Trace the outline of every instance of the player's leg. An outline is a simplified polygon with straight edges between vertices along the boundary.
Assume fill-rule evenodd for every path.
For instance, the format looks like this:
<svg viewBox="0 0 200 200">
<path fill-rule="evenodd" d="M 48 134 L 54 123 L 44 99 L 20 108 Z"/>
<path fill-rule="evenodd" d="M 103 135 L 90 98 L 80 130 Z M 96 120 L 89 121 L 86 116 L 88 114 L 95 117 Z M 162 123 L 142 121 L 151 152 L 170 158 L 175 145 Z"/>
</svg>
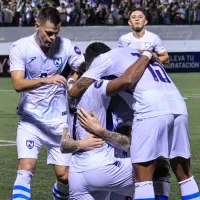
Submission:
<svg viewBox="0 0 200 200">
<path fill-rule="evenodd" d="M 155 200 L 168 200 L 170 192 L 170 180 L 171 182 L 170 173 L 170 167 L 169 160 L 163 157 L 159 157 L 156 161 L 155 169 L 153 178 L 153 182 L 155 194 Z"/>
<path fill-rule="evenodd" d="M 69 166 L 67 166 L 55 165 L 54 168 L 55 169 L 56 179 L 57 179 L 52 189 L 53 194 L 55 199 L 65 199 L 67 200 L 69 197 L 69 189 L 68 178 L 69 170 Z"/>
<path fill-rule="evenodd" d="M 168 141 L 168 131 L 172 125 L 174 119 L 174 115 L 166 115 L 145 119 L 139 120 L 135 120 L 133 125 L 132 132 L 131 153 L 131 157 L 133 165 L 135 172 L 135 199 L 144 199 L 148 198 L 155 199 L 155 194 L 153 184 L 153 175 L 157 158 L 161 156 L 168 158 L 168 143 L 165 141 Z"/>
<path fill-rule="evenodd" d="M 34 134 L 39 132 L 38 131 L 34 126 L 27 122 L 24 122 L 20 121 L 18 125 L 17 136 L 17 145 L 18 157 L 19 161 L 17 175 L 13 188 L 12 199 L 17 200 L 27 199 L 31 199 L 31 182 L 35 168 L 38 156 L 39 151 L 42 145 L 40 141 Z"/>
<path fill-rule="evenodd" d="M 69 197 L 69 187 L 68 180 L 69 168 L 71 160 L 71 154 L 62 154 L 60 150 L 60 143 L 63 131 L 63 128 L 67 126 L 66 125 L 65 123 L 58 123 L 60 124 L 56 124 L 48 125 L 50 134 L 48 139 L 46 143 L 48 151 L 47 161 L 47 165 L 48 164 L 54 165 L 54 168 L 56 177 L 56 181 L 52 189 L 53 195 L 55 199 L 68 199 Z"/>
<path fill-rule="evenodd" d="M 171 160 L 170 161 L 171 167 L 179 183 L 182 199 L 185 199 L 200 200 L 200 195 L 199 190 L 197 184 L 192 175 L 190 163 L 190 155 L 191 157 L 190 150 L 189 134 L 188 125 L 188 117 L 181 115 L 179 115 L 175 117 L 173 129 L 170 133 L 169 139 L 170 143 L 170 156 Z"/>
</svg>

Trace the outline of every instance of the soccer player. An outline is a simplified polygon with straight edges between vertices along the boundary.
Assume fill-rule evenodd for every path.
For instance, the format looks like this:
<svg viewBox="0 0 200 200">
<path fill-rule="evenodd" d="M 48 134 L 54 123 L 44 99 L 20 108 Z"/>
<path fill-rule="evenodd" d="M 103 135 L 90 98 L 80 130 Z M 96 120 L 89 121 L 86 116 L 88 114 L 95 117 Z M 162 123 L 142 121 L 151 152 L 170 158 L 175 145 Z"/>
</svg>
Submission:
<svg viewBox="0 0 200 200">
<path fill-rule="evenodd" d="M 134 8 L 131 13 L 130 16 L 128 23 L 132 28 L 132 32 L 126 34 L 121 36 L 118 41 L 118 46 L 121 47 L 125 47 L 131 44 L 132 42 L 131 46 L 138 50 L 142 51 L 145 50 L 149 50 L 155 52 L 158 57 L 158 59 L 161 63 L 165 64 L 169 62 L 169 58 L 168 54 L 159 37 L 159 36 L 145 29 L 145 26 L 148 22 L 146 18 L 146 14 L 144 10 L 141 8 Z"/>
<path fill-rule="evenodd" d="M 68 199 L 68 168 L 71 158 L 70 154 L 63 155 L 60 150 L 60 142 L 62 135 L 63 129 L 67 120 L 66 93 L 65 86 L 67 82 L 64 76 L 60 75 L 65 71 L 69 73 L 71 69 L 78 71 L 79 67 L 84 61 L 84 57 L 79 48 L 73 45 L 70 40 L 58 36 L 61 24 L 60 14 L 55 8 L 49 7 L 41 10 L 35 25 L 36 33 L 30 36 L 20 39 L 12 44 L 9 57 L 10 61 L 10 68 L 13 85 L 16 91 L 22 93 L 17 110 L 19 118 L 17 133 L 17 148 L 19 161 L 17 175 L 14 185 L 12 199 L 16 200 L 31 199 L 31 182 L 37 162 L 38 154 L 42 146 L 46 146 L 48 151 L 47 156 L 47 164 L 53 164 L 55 169 L 57 180 L 52 190 L 55 199 Z"/>
<path fill-rule="evenodd" d="M 130 149 L 132 163 L 135 170 L 135 194 L 134 199 L 155 199 L 155 195 L 152 181 L 155 168 L 156 159 L 162 156 L 170 159 L 171 168 L 175 174 L 180 186 L 181 194 L 183 199 L 200 199 L 200 193 L 191 171 L 190 164 L 190 149 L 188 125 L 188 117 L 187 108 L 183 99 L 178 90 L 161 65 L 156 62 L 152 62 L 147 68 L 141 78 L 137 83 L 135 87 L 120 94 L 129 105 L 132 105 L 132 109 L 134 110 L 134 119 L 132 129 L 131 151 Z M 102 49 L 103 44 L 99 43 L 94 43 L 89 45 L 86 51 L 86 58 L 90 58 L 94 60 L 89 68 L 77 82 L 73 86 L 69 92 L 70 96 L 77 96 L 83 93 L 90 84 L 104 76 L 114 75 L 118 77 L 115 81 L 114 88 L 117 87 L 118 81 L 121 77 L 129 65 L 133 63 L 140 57 L 139 53 L 131 48 L 131 46 L 124 48 L 117 48 L 103 54 Z M 130 82 L 128 85 L 133 86 Z"/>
<path fill-rule="evenodd" d="M 167 52 L 164 46 L 163 45 L 161 40 L 158 35 L 146 30 L 145 26 L 148 22 L 146 18 L 146 11 L 141 8 L 134 8 L 131 13 L 130 16 L 128 23 L 132 28 L 132 32 L 126 33 L 128 34 L 123 35 L 119 38 L 118 45 L 120 47 L 125 47 L 131 44 L 131 48 L 132 47 L 142 52 L 144 50 L 150 50 L 154 52 L 157 56 L 158 62 L 165 64 L 169 62 L 169 57 Z M 160 169 L 159 171 L 156 171 L 154 178 L 154 182 L 156 193 L 156 200 L 160 200 L 163 196 L 169 196 L 170 188 L 170 171 L 169 162 L 168 160 L 161 157 L 157 160 L 156 165 L 158 165 Z"/>
<path fill-rule="evenodd" d="M 70 198 L 74 200 L 84 199 L 91 200 L 104 200 L 109 199 L 110 191 L 115 192 L 130 196 L 133 196 L 134 188 L 131 162 L 130 158 L 117 158 L 114 154 L 115 151 L 114 146 L 128 152 L 130 146 L 130 126 L 127 127 L 128 123 L 133 121 L 133 115 L 128 104 L 118 95 L 111 97 L 109 97 L 118 91 L 126 88 L 127 82 L 131 82 L 132 85 L 137 82 L 141 76 L 149 62 L 149 58 L 145 56 L 141 56 L 139 60 L 127 70 L 127 74 L 132 77 L 126 79 L 122 78 L 117 84 L 111 81 L 101 80 L 94 83 L 85 91 L 77 107 L 78 110 L 82 108 L 86 109 L 87 111 L 94 110 L 99 118 L 103 128 L 97 135 L 107 142 L 107 143 L 100 148 L 84 152 L 77 152 L 73 154 L 71 163 L 69 176 L 70 194 Z M 77 141 L 70 142 L 69 138 L 64 137 L 61 143 L 61 146 L 64 152 L 69 149 L 74 152 L 79 149 L 76 145 L 89 134 L 85 129 L 81 127 L 81 123 L 77 123 L 75 135 Z M 124 129 L 121 132 L 128 132 L 127 136 L 118 134 L 118 133 L 108 131 L 106 128 L 106 123 L 109 117 L 107 113 L 108 108 L 111 110 L 115 109 L 115 116 L 117 116 L 118 122 L 118 128 Z M 126 127 L 122 127 L 120 126 L 125 126 L 124 122 L 126 123 Z M 116 109 L 117 104 L 120 106 Z M 90 102 L 92 98 L 93 102 Z M 124 108 L 122 110 L 118 108 Z"/>
</svg>

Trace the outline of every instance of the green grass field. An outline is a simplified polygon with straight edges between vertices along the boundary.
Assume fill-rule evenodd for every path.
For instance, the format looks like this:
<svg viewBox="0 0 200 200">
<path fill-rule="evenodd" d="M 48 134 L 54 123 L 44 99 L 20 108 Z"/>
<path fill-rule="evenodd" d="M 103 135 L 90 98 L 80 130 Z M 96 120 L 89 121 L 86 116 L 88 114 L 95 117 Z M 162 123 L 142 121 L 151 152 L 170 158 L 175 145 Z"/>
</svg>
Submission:
<svg viewBox="0 0 200 200">
<path fill-rule="evenodd" d="M 1 78 L 0 81 L 0 200 L 10 200 L 11 198 L 13 182 L 14 182 L 16 176 L 17 162 L 17 157 L 16 146 L 7 146 L 10 144 L 4 141 L 15 141 L 16 135 L 16 131 L 17 123 L 18 119 L 16 113 L 16 109 L 19 96 L 13 89 L 9 78 Z M 200 124 L 199 120 L 200 116 L 200 74 L 196 73 L 191 73 L 189 74 L 172 74 L 170 75 L 180 90 L 183 96 L 188 98 L 186 100 L 189 112 L 189 117 L 191 138 L 192 160 L 192 170 L 195 177 L 200 186 L 200 170 L 199 166 L 200 160 L 200 156 L 199 152 L 200 148 Z M 55 179 L 54 172 L 52 167 L 46 165 L 46 152 L 44 148 L 40 153 L 40 155 L 34 178 L 32 184 L 32 200 L 50 200 L 54 198 L 52 198 L 51 189 L 54 183 Z M 172 177 L 171 192 L 170 196 L 170 200 L 176 200 L 181 199 L 179 190 L 178 185 L 173 175 Z"/>
</svg>

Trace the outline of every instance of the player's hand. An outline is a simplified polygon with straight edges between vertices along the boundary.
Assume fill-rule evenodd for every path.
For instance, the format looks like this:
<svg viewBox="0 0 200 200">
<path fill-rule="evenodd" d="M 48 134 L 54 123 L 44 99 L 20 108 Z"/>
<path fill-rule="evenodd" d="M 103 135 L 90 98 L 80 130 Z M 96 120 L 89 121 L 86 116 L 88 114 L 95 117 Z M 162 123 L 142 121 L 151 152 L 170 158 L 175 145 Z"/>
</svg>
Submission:
<svg viewBox="0 0 200 200">
<path fill-rule="evenodd" d="M 86 150 L 91 150 L 102 147 L 105 143 L 105 141 L 104 141 L 100 138 L 92 134 L 88 134 L 84 139 L 80 140 L 80 146 L 81 150 L 88 151 Z"/>
<path fill-rule="evenodd" d="M 53 84 L 62 85 L 62 84 L 66 85 L 67 83 L 67 81 L 65 77 L 60 75 L 53 75 L 55 76 L 45 78 L 41 78 L 41 82 L 44 84 Z"/>
<path fill-rule="evenodd" d="M 77 113 L 79 122 L 81 126 L 87 130 L 87 131 L 95 134 L 99 133 L 97 132 L 102 129 L 101 125 L 98 118 L 93 110 L 91 113 L 91 115 L 89 115 L 82 107 Z"/>
<path fill-rule="evenodd" d="M 151 60 L 152 62 L 156 62 L 162 65 L 161 61 L 160 61 L 155 53 L 153 53 L 152 56 Z"/>
</svg>

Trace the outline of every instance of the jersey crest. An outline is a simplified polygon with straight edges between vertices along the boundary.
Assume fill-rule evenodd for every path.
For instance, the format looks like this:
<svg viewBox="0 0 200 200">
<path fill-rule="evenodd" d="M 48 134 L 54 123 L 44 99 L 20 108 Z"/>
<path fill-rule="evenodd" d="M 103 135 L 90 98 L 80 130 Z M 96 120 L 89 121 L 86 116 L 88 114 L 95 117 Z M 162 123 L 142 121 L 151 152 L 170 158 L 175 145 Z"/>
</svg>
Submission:
<svg viewBox="0 0 200 200">
<path fill-rule="evenodd" d="M 60 58 L 54 58 L 53 61 L 54 65 L 58 68 L 62 65 L 62 57 L 58 57 Z"/>
</svg>

